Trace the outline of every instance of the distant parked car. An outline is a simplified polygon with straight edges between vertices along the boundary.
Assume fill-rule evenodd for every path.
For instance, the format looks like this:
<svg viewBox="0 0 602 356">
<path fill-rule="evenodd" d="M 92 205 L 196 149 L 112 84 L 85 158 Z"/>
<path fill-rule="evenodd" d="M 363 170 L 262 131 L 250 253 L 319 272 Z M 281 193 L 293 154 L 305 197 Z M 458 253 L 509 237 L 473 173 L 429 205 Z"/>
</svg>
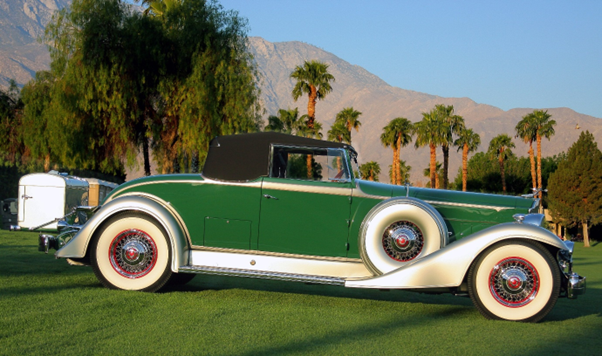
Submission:
<svg viewBox="0 0 602 356">
<path fill-rule="evenodd" d="M 65 258 L 72 264 L 91 265 L 98 279 L 108 288 L 154 292 L 168 283 L 184 283 L 197 273 L 213 274 L 339 285 L 352 288 L 400 289 L 470 296 L 479 311 L 487 318 L 538 322 L 552 309 L 558 297 L 574 298 L 585 291 L 585 279 L 572 271 L 573 244 L 562 240 L 541 226 L 543 215 L 530 213 L 537 209 L 538 201 L 517 197 L 397 186 L 361 180 L 352 173 L 357 170 L 356 151 L 349 145 L 274 133 L 258 133 L 217 137 L 211 142 L 203 173 L 152 176 L 130 181 L 113 190 L 100 208 L 81 208 L 93 217 L 83 226 L 59 222 L 60 236 L 40 234 L 40 249 L 57 248 L 56 257 Z"/>
<path fill-rule="evenodd" d="M 18 209 L 17 204 L 17 198 L 8 198 L 0 202 L 2 222 L 1 228 L 7 230 L 9 229 L 11 225 L 16 224 L 17 220 Z"/>
</svg>

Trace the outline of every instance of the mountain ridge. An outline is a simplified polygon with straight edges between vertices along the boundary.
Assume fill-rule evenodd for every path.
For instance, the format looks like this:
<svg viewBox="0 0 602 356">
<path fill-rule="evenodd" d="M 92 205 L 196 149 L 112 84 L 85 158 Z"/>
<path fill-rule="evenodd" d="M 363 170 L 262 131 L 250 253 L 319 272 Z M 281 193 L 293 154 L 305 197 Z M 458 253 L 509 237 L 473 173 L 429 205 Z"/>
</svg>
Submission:
<svg viewBox="0 0 602 356">
<path fill-rule="evenodd" d="M 388 168 L 392 159 L 392 151 L 382 146 L 379 139 L 382 129 L 389 121 L 397 117 L 405 117 L 414 122 L 421 120 L 421 113 L 430 111 L 436 104 L 454 105 L 456 113 L 464 117 L 467 125 L 480 135 L 482 143 L 478 151 L 486 150 L 491 138 L 499 133 L 506 133 L 514 137 L 514 127 L 524 114 L 531 112 L 533 108 L 514 108 L 506 111 L 491 105 L 476 102 L 466 97 L 455 98 L 443 97 L 393 86 L 360 66 L 348 62 L 332 53 L 318 47 L 299 41 L 271 42 L 259 37 L 250 37 L 249 50 L 253 54 L 262 78 L 260 83 L 262 104 L 265 110 L 264 121 L 270 115 L 276 114 L 279 108 L 299 108 L 300 114 L 307 113 L 307 98 L 301 98 L 295 103 L 291 94 L 294 83 L 290 76 L 295 67 L 307 60 L 317 59 L 328 63 L 336 80 L 333 84 L 333 91 L 316 104 L 317 120 L 323 124 L 323 132 L 325 136 L 336 115 L 341 109 L 351 106 L 363 113 L 360 117 L 362 124 L 359 132 L 352 131 L 352 143 L 360 154 L 361 162 L 376 161 L 381 165 L 380 181 L 387 181 Z M 49 69 L 50 59 L 47 48 L 35 39 L 41 37 L 55 10 L 67 6 L 71 0 L 0 0 L 0 86 L 7 87 L 9 79 L 14 79 L 21 87 L 34 77 L 36 71 Z M 556 133 L 550 141 L 543 140 L 543 155 L 549 156 L 565 151 L 576 141 L 581 131 L 589 130 L 599 142 L 602 138 L 602 119 L 576 112 L 569 108 L 547 108 L 557 122 Z M 413 143 L 401 150 L 401 156 L 412 168 L 411 181 L 424 183 L 428 180 L 421 174 L 428 164 L 428 148 L 415 149 Z M 461 155 L 452 150 L 450 157 L 450 179 L 454 178 L 461 163 Z M 513 139 L 517 147 L 514 151 L 519 156 L 527 156 L 528 146 L 519 139 Z M 139 176 L 139 172 L 129 171 L 128 179 Z M 437 152 L 440 162 L 442 157 L 440 148 Z"/>
<path fill-rule="evenodd" d="M 280 108 L 299 108 L 300 114 L 306 113 L 307 98 L 301 98 L 295 103 L 291 94 L 294 83 L 290 76 L 295 67 L 307 60 L 319 60 L 329 64 L 329 72 L 334 75 L 333 91 L 316 104 L 316 119 L 323 124 L 323 135 L 327 132 L 339 110 L 351 106 L 363 113 L 359 118 L 362 123 L 359 132 L 352 131 L 352 144 L 360 153 L 361 162 L 376 161 L 381 165 L 380 181 L 388 181 L 388 168 L 392 160 L 392 151 L 383 147 L 380 142 L 381 129 L 391 120 L 397 117 L 405 117 L 414 122 L 421 120 L 423 112 L 428 112 L 437 104 L 454 105 L 456 114 L 463 116 L 467 126 L 480 134 L 482 143 L 478 151 L 487 150 L 490 139 L 501 132 L 515 136 L 514 128 L 522 117 L 534 108 L 515 108 L 506 111 L 488 104 L 477 103 L 468 97 L 450 98 L 395 87 L 359 66 L 351 64 L 331 53 L 312 45 L 297 41 L 273 43 L 259 37 L 250 37 L 249 48 L 255 59 L 262 77 L 261 87 L 263 104 L 267 115 L 275 115 Z M 558 123 L 555 136 L 542 144 L 544 155 L 549 156 L 565 151 L 578 137 L 581 130 L 590 130 L 599 141 L 602 134 L 602 119 L 578 113 L 569 108 L 537 108 L 547 110 Z M 413 167 L 411 178 L 413 182 L 426 183 L 427 179 L 422 176 L 422 170 L 428 166 L 429 156 L 428 148 L 415 149 L 413 143 L 401 149 L 401 158 Z M 454 179 L 461 164 L 461 155 L 451 151 L 450 156 L 450 180 Z M 514 138 L 517 148 L 513 151 L 520 156 L 527 156 L 528 146 L 519 139 Z M 437 149 L 438 160 L 442 161 L 441 149 Z M 580 129 L 575 131 L 578 124 Z"/>
</svg>

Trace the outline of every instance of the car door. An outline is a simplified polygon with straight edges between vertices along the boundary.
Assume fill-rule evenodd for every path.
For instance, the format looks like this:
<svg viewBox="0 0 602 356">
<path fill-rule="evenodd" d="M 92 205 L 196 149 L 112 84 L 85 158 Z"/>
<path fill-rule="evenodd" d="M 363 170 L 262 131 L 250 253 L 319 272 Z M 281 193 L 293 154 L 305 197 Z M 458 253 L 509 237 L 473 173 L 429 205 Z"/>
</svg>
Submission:
<svg viewBox="0 0 602 356">
<path fill-rule="evenodd" d="M 320 149 L 281 147 L 275 147 L 273 151 L 270 177 L 263 179 L 260 212 L 260 224 L 258 246 L 259 250 L 273 252 L 322 256 L 345 257 L 347 252 L 348 226 L 350 211 L 350 201 L 352 184 L 343 149 Z M 312 168 L 307 168 L 308 156 Z"/>
</svg>

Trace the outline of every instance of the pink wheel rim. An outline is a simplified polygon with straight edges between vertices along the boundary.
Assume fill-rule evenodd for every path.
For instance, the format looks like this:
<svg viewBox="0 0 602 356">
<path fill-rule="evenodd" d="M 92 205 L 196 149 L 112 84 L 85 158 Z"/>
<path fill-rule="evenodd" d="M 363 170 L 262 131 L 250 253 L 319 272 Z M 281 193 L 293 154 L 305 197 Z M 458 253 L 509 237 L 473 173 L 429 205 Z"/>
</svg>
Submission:
<svg viewBox="0 0 602 356">
<path fill-rule="evenodd" d="M 155 242 L 148 234 L 143 231 L 135 229 L 129 229 L 118 234 L 111 243 L 109 250 L 109 260 L 114 270 L 121 275 L 127 278 L 134 279 L 142 277 L 148 274 L 155 266 L 157 259 L 157 248 Z"/>
<path fill-rule="evenodd" d="M 500 261 L 492 268 L 489 278 L 489 288 L 492 295 L 498 303 L 508 307 L 515 308 L 525 306 L 535 299 L 540 286 L 540 280 L 539 275 L 535 267 L 528 261 L 523 258 L 517 257 L 510 257 Z"/>
</svg>

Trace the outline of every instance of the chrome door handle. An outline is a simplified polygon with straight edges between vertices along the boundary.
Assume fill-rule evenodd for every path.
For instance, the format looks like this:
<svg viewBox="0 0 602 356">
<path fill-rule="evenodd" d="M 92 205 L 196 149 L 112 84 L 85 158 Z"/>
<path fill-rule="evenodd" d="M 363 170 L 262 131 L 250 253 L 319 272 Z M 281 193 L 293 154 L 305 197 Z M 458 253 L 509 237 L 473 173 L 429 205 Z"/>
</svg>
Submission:
<svg viewBox="0 0 602 356">
<path fill-rule="evenodd" d="M 29 196 L 25 194 L 23 194 L 22 197 L 24 200 L 34 198 L 31 196 Z"/>
<path fill-rule="evenodd" d="M 263 196 L 268 199 L 271 199 L 278 200 L 278 198 L 268 194 L 264 194 Z"/>
</svg>

